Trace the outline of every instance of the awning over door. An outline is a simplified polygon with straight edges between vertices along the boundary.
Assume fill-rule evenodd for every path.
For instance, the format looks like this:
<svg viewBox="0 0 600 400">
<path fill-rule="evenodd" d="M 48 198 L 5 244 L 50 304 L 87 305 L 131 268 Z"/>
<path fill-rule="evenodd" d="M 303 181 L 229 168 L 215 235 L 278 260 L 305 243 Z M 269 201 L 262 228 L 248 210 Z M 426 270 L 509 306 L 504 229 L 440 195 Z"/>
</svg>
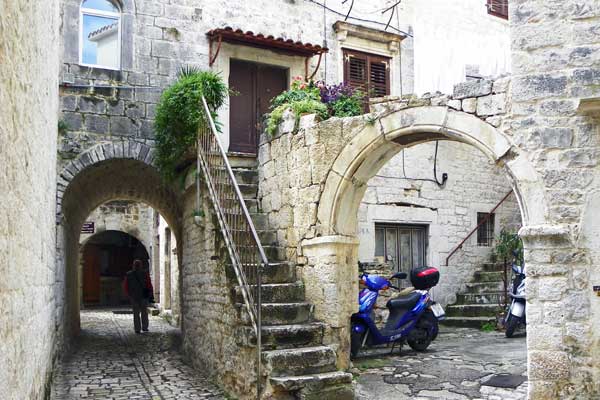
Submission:
<svg viewBox="0 0 600 400">
<path fill-rule="evenodd" d="M 211 30 L 206 33 L 210 41 L 209 64 L 212 66 L 219 52 L 222 42 L 259 48 L 273 51 L 289 55 L 305 57 L 307 61 L 311 57 L 319 54 L 319 61 L 317 67 L 319 66 L 322 54 L 327 53 L 329 48 L 284 38 L 271 35 L 265 35 L 261 33 L 256 34 L 250 31 L 244 31 L 240 29 L 235 30 L 230 27 L 225 27 Z M 216 49 L 212 50 L 214 42 L 217 42 Z"/>
</svg>

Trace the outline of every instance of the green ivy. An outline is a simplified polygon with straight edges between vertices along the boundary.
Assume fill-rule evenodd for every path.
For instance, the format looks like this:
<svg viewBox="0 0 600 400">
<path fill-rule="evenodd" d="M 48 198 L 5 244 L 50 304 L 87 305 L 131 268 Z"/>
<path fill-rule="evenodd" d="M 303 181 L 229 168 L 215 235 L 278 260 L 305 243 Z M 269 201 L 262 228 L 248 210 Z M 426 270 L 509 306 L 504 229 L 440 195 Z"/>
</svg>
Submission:
<svg viewBox="0 0 600 400">
<path fill-rule="evenodd" d="M 291 109 L 295 116 L 295 120 L 296 126 L 302 114 L 316 114 L 322 120 L 326 120 L 329 116 L 327 106 L 319 101 L 309 98 L 305 98 L 305 99 L 282 104 L 273 109 L 269 116 L 267 123 L 267 133 L 273 135 L 276 133 L 279 125 L 282 121 L 284 112 L 289 109 Z"/>
<path fill-rule="evenodd" d="M 498 260 L 510 260 L 515 257 L 513 252 L 516 252 L 516 262 L 519 263 L 523 260 L 523 244 L 521 239 L 517 233 L 510 232 L 503 229 L 500 234 L 496 239 L 496 245 L 494 249 L 494 253 Z"/>
<path fill-rule="evenodd" d="M 157 166 L 164 177 L 169 181 L 174 181 L 177 174 L 177 167 L 181 162 L 186 152 L 195 146 L 198 128 L 203 115 L 201 98 L 203 94 L 215 119 L 216 115 L 216 110 L 224 104 L 229 94 L 229 90 L 219 74 L 209 71 L 201 71 L 187 68 L 181 72 L 176 82 L 164 91 L 157 106 L 154 127 L 157 152 L 156 158 Z"/>
</svg>

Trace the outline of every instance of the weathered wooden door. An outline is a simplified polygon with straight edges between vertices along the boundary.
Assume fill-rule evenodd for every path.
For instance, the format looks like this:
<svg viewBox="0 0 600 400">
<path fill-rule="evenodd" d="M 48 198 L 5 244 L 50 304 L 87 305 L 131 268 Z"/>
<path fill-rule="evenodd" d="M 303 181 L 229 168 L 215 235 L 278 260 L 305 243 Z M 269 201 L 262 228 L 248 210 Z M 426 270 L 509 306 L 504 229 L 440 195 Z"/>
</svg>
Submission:
<svg viewBox="0 0 600 400">
<path fill-rule="evenodd" d="M 376 247 L 375 256 L 383 256 L 387 262 L 393 266 L 394 270 L 401 272 L 410 272 L 411 268 L 424 266 L 426 261 L 427 235 L 427 229 L 425 226 L 411 225 L 376 224 L 375 234 Z"/>
<path fill-rule="evenodd" d="M 100 249 L 97 245 L 89 244 L 84 246 L 83 259 L 83 302 L 87 304 L 100 302 L 101 283 L 100 280 Z"/>
<path fill-rule="evenodd" d="M 229 151 L 252 154 L 256 154 L 259 134 L 262 127 L 262 117 L 269 109 L 271 99 L 275 97 L 287 89 L 287 69 L 260 64 L 237 60 L 231 60 L 230 66 L 229 87 L 238 93 L 230 98 L 230 142 Z"/>
</svg>

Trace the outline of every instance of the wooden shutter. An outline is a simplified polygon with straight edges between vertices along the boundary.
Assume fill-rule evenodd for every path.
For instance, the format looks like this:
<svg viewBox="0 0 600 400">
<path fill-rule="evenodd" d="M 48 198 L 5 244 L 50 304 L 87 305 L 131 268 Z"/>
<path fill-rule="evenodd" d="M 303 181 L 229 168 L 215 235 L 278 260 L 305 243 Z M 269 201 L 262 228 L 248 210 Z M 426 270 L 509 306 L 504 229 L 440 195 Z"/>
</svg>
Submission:
<svg viewBox="0 0 600 400">
<path fill-rule="evenodd" d="M 369 85 L 369 93 L 370 97 L 382 97 L 390 94 L 389 82 L 389 60 L 372 57 L 369 61 L 370 78 Z"/>
<path fill-rule="evenodd" d="M 508 20 L 508 0 L 487 0 L 488 13 Z"/>
<path fill-rule="evenodd" d="M 354 88 L 359 89 L 368 94 L 369 97 L 382 97 L 390 94 L 390 59 L 385 57 L 349 50 L 344 50 L 344 83 Z"/>
</svg>

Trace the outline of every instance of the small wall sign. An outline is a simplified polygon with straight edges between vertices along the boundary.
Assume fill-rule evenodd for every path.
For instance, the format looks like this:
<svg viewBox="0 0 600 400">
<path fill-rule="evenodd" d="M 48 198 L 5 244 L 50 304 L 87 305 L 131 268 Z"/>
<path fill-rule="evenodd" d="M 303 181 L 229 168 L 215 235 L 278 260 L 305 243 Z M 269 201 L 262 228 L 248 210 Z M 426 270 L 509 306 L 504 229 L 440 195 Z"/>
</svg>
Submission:
<svg viewBox="0 0 600 400">
<path fill-rule="evenodd" d="M 596 295 L 600 297 L 600 286 L 593 286 L 593 290 L 596 294 Z"/>
<path fill-rule="evenodd" d="M 81 229 L 81 233 L 84 234 L 91 234 L 95 233 L 95 223 L 93 222 L 85 222 L 82 227 Z"/>
</svg>

